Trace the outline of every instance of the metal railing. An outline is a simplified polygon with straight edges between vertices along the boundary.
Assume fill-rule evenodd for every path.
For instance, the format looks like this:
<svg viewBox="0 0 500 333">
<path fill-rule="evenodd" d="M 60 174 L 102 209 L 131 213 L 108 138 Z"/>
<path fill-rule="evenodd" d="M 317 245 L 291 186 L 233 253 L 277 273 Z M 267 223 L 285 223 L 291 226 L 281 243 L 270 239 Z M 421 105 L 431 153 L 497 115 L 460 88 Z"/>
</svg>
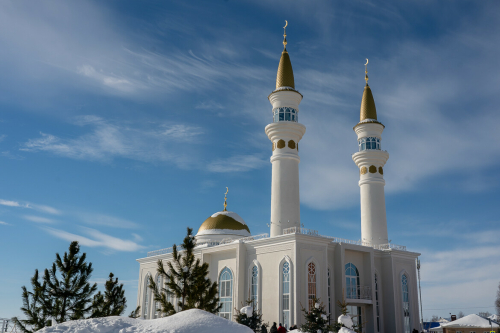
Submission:
<svg viewBox="0 0 500 333">
<path fill-rule="evenodd" d="M 356 299 L 371 300 L 372 298 L 371 286 L 347 286 L 345 290 L 346 294 L 346 299 Z"/>
<path fill-rule="evenodd" d="M 332 242 L 342 244 L 349 244 L 370 247 L 374 248 L 374 249 L 386 251 L 391 250 L 407 251 L 406 246 L 389 243 L 386 244 L 374 245 L 369 242 L 358 240 L 353 240 L 342 238 L 330 236 L 320 235 L 317 230 L 303 228 L 301 227 L 292 227 L 290 228 L 283 229 L 283 235 L 292 234 L 302 234 L 309 235 L 331 239 Z"/>
<path fill-rule="evenodd" d="M 307 235 L 320 236 L 317 230 L 310 229 L 299 227 L 292 227 L 284 229 L 283 230 L 283 235 L 290 234 L 302 234 Z"/>
<path fill-rule="evenodd" d="M 233 239 L 235 238 L 227 238 L 220 241 L 208 240 L 198 243 L 195 248 L 208 247 L 222 245 L 231 243 L 235 241 L 240 241 L 245 242 L 262 239 L 270 237 L 268 233 L 258 234 L 258 235 L 241 238 Z M 173 247 L 166 248 L 152 251 L 147 253 L 147 257 L 150 257 L 164 254 L 173 253 Z M 179 249 L 179 252 L 184 250 Z"/>
</svg>

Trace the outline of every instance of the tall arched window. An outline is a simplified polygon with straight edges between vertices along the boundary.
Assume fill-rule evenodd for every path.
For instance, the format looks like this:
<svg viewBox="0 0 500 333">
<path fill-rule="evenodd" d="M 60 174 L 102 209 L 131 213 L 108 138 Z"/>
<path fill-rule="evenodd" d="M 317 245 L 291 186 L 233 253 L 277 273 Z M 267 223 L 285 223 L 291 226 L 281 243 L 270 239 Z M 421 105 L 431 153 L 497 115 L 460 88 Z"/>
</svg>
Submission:
<svg viewBox="0 0 500 333">
<path fill-rule="evenodd" d="M 251 293 L 250 297 L 253 302 L 253 307 L 257 309 L 258 303 L 258 274 L 259 274 L 257 265 L 252 266 L 251 277 Z"/>
<path fill-rule="evenodd" d="M 328 300 L 328 313 L 331 317 L 331 279 L 330 268 L 328 268 L 327 272 L 327 276 Z"/>
<path fill-rule="evenodd" d="M 158 274 L 156 279 L 156 283 L 157 289 L 158 290 L 161 292 L 162 284 L 162 279 L 160 274 Z M 160 302 L 155 302 L 155 309 L 154 318 L 156 318 L 160 317 L 160 315 L 159 311 L 161 307 L 160 304 Z"/>
<path fill-rule="evenodd" d="M 408 279 L 406 275 L 402 275 L 402 285 L 403 311 L 403 315 L 404 333 L 411 333 L 410 324 L 410 315 L 409 300 Z"/>
<path fill-rule="evenodd" d="M 148 314 L 149 316 L 149 312 L 150 296 L 150 289 L 148 285 L 149 283 L 149 274 L 147 274 L 145 279 L 144 286 L 144 292 L 143 311 L 143 318 L 145 319 L 149 319 Z"/>
<path fill-rule="evenodd" d="M 219 312 L 219 316 L 223 317 L 231 321 L 232 315 L 232 283 L 233 279 L 231 271 L 226 267 L 221 271 L 219 279 L 219 297 L 222 307 Z"/>
<path fill-rule="evenodd" d="M 374 277 L 375 287 L 375 296 L 376 314 L 376 324 L 377 332 L 380 332 L 380 310 L 379 305 L 380 299 L 379 301 L 379 297 L 378 278 L 376 273 Z"/>
<path fill-rule="evenodd" d="M 349 299 L 358 299 L 360 295 L 359 285 L 360 285 L 359 277 L 359 273 L 358 270 L 355 265 L 351 263 L 347 263 L 345 266 L 346 286 L 346 298 Z"/>
<path fill-rule="evenodd" d="M 284 326 L 288 329 L 290 326 L 290 266 L 289 262 L 284 261 L 282 269 L 282 321 Z"/>
<path fill-rule="evenodd" d="M 316 268 L 315 264 L 312 262 L 308 264 L 308 297 L 309 311 L 313 309 L 314 305 L 314 300 L 316 297 Z"/>
</svg>

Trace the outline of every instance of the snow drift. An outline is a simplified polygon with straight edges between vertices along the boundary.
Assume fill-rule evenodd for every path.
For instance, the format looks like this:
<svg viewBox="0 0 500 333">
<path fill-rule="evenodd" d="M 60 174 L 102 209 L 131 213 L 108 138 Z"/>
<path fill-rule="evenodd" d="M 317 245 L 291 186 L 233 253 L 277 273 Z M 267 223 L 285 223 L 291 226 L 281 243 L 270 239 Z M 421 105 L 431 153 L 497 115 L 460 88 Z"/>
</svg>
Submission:
<svg viewBox="0 0 500 333">
<path fill-rule="evenodd" d="M 37 332 L 40 333 L 140 333 L 236 333 L 253 333 L 252 329 L 199 309 L 190 309 L 168 317 L 149 320 L 135 319 L 115 316 L 111 317 L 79 320 L 62 323 L 51 327 L 47 327 Z"/>
</svg>

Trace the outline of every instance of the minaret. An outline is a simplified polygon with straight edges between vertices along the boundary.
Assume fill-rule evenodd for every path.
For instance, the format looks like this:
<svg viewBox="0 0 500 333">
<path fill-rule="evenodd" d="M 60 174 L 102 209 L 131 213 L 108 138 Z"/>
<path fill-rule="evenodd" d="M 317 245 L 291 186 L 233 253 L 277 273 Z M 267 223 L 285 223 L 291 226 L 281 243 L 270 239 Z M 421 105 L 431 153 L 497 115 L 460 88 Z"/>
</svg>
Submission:
<svg viewBox="0 0 500 333">
<path fill-rule="evenodd" d="M 356 133 L 358 138 L 359 152 L 355 153 L 352 157 L 360 171 L 360 179 L 359 184 L 360 188 L 361 210 L 361 240 L 367 244 L 374 245 L 386 244 L 389 242 L 388 238 L 385 199 L 384 189 L 385 183 L 383 176 L 383 168 L 389 157 L 387 152 L 381 150 L 381 135 L 385 126 L 377 120 L 377 116 L 375 104 L 371 90 L 368 84 L 368 79 L 367 70 L 368 58 L 365 67 L 365 76 L 366 84 L 362 99 L 360 113 L 360 122 L 353 128 Z"/>
<path fill-rule="evenodd" d="M 276 82 L 276 88 L 268 97 L 273 109 L 273 122 L 265 127 L 265 131 L 272 143 L 272 155 L 270 159 L 272 166 L 271 209 L 271 222 L 270 231 L 271 237 L 282 235 L 283 229 L 300 226 L 299 166 L 298 144 L 306 130 L 305 126 L 298 122 L 299 105 L 303 96 L 295 89 L 293 71 L 289 56 L 286 47 L 287 43 L 286 36 L 286 22 L 283 43 L 284 47 L 279 64 Z"/>
</svg>

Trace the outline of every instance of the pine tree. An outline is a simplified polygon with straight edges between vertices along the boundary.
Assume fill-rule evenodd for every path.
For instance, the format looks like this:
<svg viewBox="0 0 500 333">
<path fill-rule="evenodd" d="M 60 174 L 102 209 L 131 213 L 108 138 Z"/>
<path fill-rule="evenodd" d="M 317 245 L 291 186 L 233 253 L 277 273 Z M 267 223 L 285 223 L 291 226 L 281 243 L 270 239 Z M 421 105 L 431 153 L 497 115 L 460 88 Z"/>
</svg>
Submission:
<svg viewBox="0 0 500 333">
<path fill-rule="evenodd" d="M 174 295 L 178 301 L 177 305 L 180 311 L 195 308 L 201 309 L 211 313 L 217 313 L 221 306 L 219 303 L 217 283 L 211 281 L 208 277 L 208 263 L 201 263 L 200 259 L 195 259 L 194 252 L 196 245 L 196 240 L 192 234 L 193 229 L 188 227 L 186 236 L 181 247 L 183 251 L 178 251 L 176 245 L 173 246 L 173 260 L 167 263 L 168 271 L 165 268 L 162 261 L 158 259 L 158 266 L 157 271 L 165 280 L 165 287 L 157 286 L 151 275 L 149 278 L 149 287 L 153 292 L 155 302 L 159 302 L 160 306 L 159 312 L 164 316 L 168 316 L 176 313 L 175 307 L 168 299 L 167 295 Z"/>
<path fill-rule="evenodd" d="M 252 315 L 250 316 L 246 313 L 241 312 L 241 310 L 236 309 L 236 322 L 237 322 L 250 328 L 255 332 L 261 332 L 262 318 L 262 314 L 256 310 L 258 304 L 254 304 L 254 299 L 248 299 L 246 302 L 246 309 L 247 311 L 251 309 Z"/>
<path fill-rule="evenodd" d="M 346 301 L 344 297 L 343 296 L 342 301 L 337 299 L 337 305 L 339 308 L 342 316 L 347 316 L 349 312 L 348 309 L 348 305 L 349 305 Z M 332 330 L 333 332 L 337 332 L 343 327 L 349 328 L 342 323 L 336 320 L 332 325 Z"/>
<path fill-rule="evenodd" d="M 43 298 L 46 287 L 45 283 L 41 284 L 39 280 L 39 271 L 35 269 L 35 273 L 31 280 L 33 291 L 28 291 L 26 287 L 22 286 L 23 293 L 22 294 L 23 305 L 22 310 L 27 319 L 23 319 L 19 320 L 16 316 L 13 319 L 14 324 L 20 328 L 25 333 L 31 333 L 45 327 L 50 316 L 43 304 L 44 304 Z"/>
<path fill-rule="evenodd" d="M 126 299 L 124 295 L 125 292 L 123 288 L 123 284 L 118 285 L 118 278 L 113 279 L 114 275 L 111 272 L 108 279 L 105 284 L 105 289 L 104 293 L 98 292 L 94 297 L 92 305 L 92 313 L 91 318 L 113 316 L 118 316 L 122 315 L 125 311 L 126 307 Z"/>
<path fill-rule="evenodd" d="M 79 255 L 80 250 L 78 242 L 74 241 L 70 243 L 69 252 L 65 252 L 63 259 L 56 252 L 56 259 L 50 270 L 45 269 L 43 280 L 46 285 L 46 289 L 44 295 L 44 302 L 43 306 L 46 310 L 55 319 L 58 324 L 69 320 L 75 320 L 84 318 L 87 313 L 91 311 L 92 303 L 92 296 L 97 289 L 97 284 L 90 285 L 89 280 L 93 270 L 92 263 L 85 263 L 86 253 Z"/>
<path fill-rule="evenodd" d="M 313 301 L 314 307 L 308 311 L 304 308 L 301 309 L 304 313 L 306 322 L 300 328 L 301 332 L 316 333 L 323 332 L 325 333 L 330 331 L 334 328 L 329 324 L 329 317 L 322 302 L 321 304 L 319 299 L 314 298 Z"/>
<path fill-rule="evenodd" d="M 131 318 L 136 319 L 140 317 L 140 308 L 142 307 L 138 306 L 137 305 L 136 309 L 131 312 L 128 317 Z"/>
</svg>

